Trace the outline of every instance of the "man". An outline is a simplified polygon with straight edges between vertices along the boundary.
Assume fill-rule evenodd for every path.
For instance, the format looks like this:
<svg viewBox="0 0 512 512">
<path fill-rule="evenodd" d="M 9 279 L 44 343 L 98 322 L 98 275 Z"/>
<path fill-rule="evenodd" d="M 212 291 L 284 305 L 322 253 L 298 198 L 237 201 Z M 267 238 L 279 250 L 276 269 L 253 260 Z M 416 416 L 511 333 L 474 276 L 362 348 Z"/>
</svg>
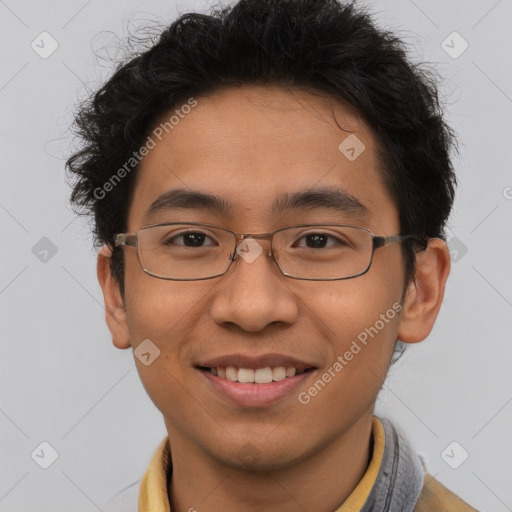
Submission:
<svg viewBox="0 0 512 512">
<path fill-rule="evenodd" d="M 388 420 L 374 416 L 374 405 L 398 343 L 416 343 L 428 337 L 438 314 L 451 264 L 443 230 L 453 202 L 455 178 L 449 156 L 453 138 L 439 111 L 434 81 L 409 64 L 398 39 L 377 29 L 364 11 L 332 0 L 247 0 L 209 15 L 186 14 L 166 29 L 153 47 L 124 64 L 77 115 L 77 125 L 86 145 L 67 162 L 75 181 L 72 201 L 94 216 L 97 241 L 103 245 L 98 257 L 98 278 L 104 294 L 107 322 L 116 348 L 133 348 L 140 377 L 148 394 L 162 414 L 169 435 L 158 448 L 142 481 L 123 498 L 123 510 L 166 511 L 397 511 L 474 510 L 430 476 L 403 434 Z"/>
</svg>

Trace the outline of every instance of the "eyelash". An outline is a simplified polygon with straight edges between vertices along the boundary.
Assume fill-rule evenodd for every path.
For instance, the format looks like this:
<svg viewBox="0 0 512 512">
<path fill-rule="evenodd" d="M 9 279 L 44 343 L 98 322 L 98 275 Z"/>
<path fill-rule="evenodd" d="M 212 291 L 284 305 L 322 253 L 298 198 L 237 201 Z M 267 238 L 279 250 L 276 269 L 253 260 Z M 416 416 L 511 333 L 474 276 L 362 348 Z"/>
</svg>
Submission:
<svg viewBox="0 0 512 512">
<path fill-rule="evenodd" d="M 317 235 L 325 237 L 329 240 L 335 240 L 339 244 L 345 244 L 345 242 L 339 238 L 327 233 L 317 232 L 311 232 L 302 235 L 293 245 L 294 247 L 298 247 L 297 242 L 306 239 L 306 237 Z M 197 231 L 189 231 L 175 235 L 168 239 L 164 241 L 164 246 L 175 242 L 176 239 L 183 238 L 188 235 L 204 235 L 207 239 L 213 240 L 214 239 L 205 233 Z M 328 244 L 327 246 L 334 245 L 332 244 Z M 207 244 L 210 246 L 214 244 Z M 185 245 L 184 243 L 179 245 Z M 204 245 L 200 246 L 204 248 Z"/>
</svg>

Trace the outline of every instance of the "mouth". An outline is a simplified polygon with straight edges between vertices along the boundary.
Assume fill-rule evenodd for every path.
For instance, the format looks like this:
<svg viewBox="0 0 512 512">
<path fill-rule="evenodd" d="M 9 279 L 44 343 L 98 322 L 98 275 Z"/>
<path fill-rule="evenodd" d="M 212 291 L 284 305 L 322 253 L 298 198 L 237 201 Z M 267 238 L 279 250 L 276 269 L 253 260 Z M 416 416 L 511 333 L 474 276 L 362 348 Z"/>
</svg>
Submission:
<svg viewBox="0 0 512 512">
<path fill-rule="evenodd" d="M 283 366 L 256 368 L 238 368 L 233 366 L 221 367 L 200 367 L 198 369 L 209 372 L 213 375 L 230 382 L 234 382 L 250 384 L 266 384 L 274 382 L 279 382 L 316 369 L 312 367 L 299 369 L 291 366 L 287 367 Z"/>
<path fill-rule="evenodd" d="M 319 367 L 291 357 L 270 354 L 258 357 L 239 355 L 226 356 L 202 362 L 195 366 L 215 394 L 219 395 L 233 404 L 244 407 L 256 407 L 267 406 L 292 395 L 297 392 L 318 368 Z"/>
</svg>

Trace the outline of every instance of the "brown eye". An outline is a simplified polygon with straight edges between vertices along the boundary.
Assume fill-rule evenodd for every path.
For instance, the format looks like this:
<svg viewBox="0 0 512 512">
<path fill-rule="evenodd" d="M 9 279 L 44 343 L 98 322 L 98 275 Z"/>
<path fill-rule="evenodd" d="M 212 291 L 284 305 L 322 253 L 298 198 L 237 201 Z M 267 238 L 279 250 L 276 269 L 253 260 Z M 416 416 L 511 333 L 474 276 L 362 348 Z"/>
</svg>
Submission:
<svg viewBox="0 0 512 512">
<path fill-rule="evenodd" d="M 164 243 L 166 245 L 176 244 L 177 245 L 182 245 L 186 247 L 200 247 L 214 245 L 213 243 L 204 243 L 206 242 L 211 242 L 211 238 L 204 233 L 198 232 L 188 232 L 175 235 L 167 239 Z"/>
<path fill-rule="evenodd" d="M 305 247 L 313 249 L 322 249 L 330 246 L 337 245 L 343 245 L 343 241 L 331 235 L 324 233 L 310 233 L 300 238 L 294 245 L 294 247 Z"/>
</svg>

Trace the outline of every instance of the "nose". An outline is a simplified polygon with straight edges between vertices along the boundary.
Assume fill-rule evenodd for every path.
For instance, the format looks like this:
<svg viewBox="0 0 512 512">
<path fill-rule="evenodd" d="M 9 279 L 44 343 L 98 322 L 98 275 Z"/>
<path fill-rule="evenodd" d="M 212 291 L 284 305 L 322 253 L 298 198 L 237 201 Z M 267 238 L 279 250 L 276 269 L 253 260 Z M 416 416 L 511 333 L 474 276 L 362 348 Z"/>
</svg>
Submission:
<svg viewBox="0 0 512 512">
<path fill-rule="evenodd" d="M 221 277 L 222 281 L 215 288 L 213 302 L 211 308 L 211 318 L 218 324 L 234 324 L 247 331 L 254 332 L 259 332 L 269 325 L 278 323 L 293 324 L 298 318 L 298 300 L 291 288 L 287 278 L 281 274 L 270 252 L 267 242 L 250 239 L 239 245 L 235 259 L 227 274 Z"/>
</svg>

